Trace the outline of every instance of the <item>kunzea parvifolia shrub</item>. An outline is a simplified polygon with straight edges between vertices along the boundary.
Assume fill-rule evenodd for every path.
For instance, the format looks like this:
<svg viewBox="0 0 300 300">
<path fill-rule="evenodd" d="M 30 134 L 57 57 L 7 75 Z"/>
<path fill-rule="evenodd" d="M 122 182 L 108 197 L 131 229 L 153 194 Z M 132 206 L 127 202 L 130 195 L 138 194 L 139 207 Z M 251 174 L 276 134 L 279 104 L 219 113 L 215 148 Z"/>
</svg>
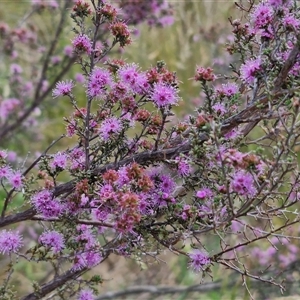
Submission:
<svg viewBox="0 0 300 300">
<path fill-rule="evenodd" d="M 14 168 L 7 159 L 8 152 L 0 151 L 1 211 L 0 251 L 3 260 L 7 262 L 3 284 L 0 290 L 1 299 L 42 299 L 50 294 L 56 299 L 95 299 L 101 290 L 102 275 L 80 277 L 107 259 L 111 254 L 142 259 L 148 256 L 158 258 L 162 252 L 188 257 L 188 267 L 200 276 L 211 275 L 213 266 L 229 269 L 241 275 L 243 284 L 253 299 L 247 279 L 275 286 L 284 291 L 284 283 L 275 276 L 296 261 L 299 251 L 297 240 L 299 228 L 298 205 L 300 187 L 298 162 L 299 134 L 300 13 L 296 0 L 247 1 L 247 5 L 236 3 L 244 19 L 230 19 L 234 38 L 226 50 L 235 57 L 226 74 L 215 74 L 213 68 L 196 66 L 194 77 L 203 93 L 203 104 L 184 120 L 177 120 L 173 108 L 187 99 L 180 91 L 180 81 L 162 60 L 144 71 L 135 62 L 107 58 L 113 48 L 123 48 L 133 42 L 126 16 L 135 24 L 148 17 L 133 8 L 142 1 L 123 1 L 123 11 L 106 1 L 89 1 L 78 0 L 73 3 L 66 1 L 63 13 L 70 15 L 74 26 L 72 42 L 63 51 L 62 60 L 68 70 L 75 64 L 81 66 L 80 81 L 63 77 L 67 72 L 58 73 L 50 85 L 43 79 L 49 71 L 53 48 L 42 50 L 47 54 L 42 72 L 43 76 L 31 84 L 22 81 L 22 68 L 16 64 L 11 64 L 9 76 L 12 86 L 23 98 L 12 97 L 0 99 L 0 134 L 3 138 L 29 116 L 28 111 L 39 106 L 46 92 L 51 91 L 53 106 L 67 101 L 71 113 L 63 119 L 67 128 L 31 165 Z M 13 282 L 15 266 L 23 260 L 33 263 L 43 262 L 53 269 L 54 276 L 44 282 L 32 282 L 32 292 L 19 296 Z M 8 47 L 21 41 L 33 51 L 35 40 L 33 32 L 27 31 L 12 34 L 3 24 L 0 31 L 8 46 L 2 50 L 14 55 L 14 49 Z M 162 1 L 149 1 L 153 10 L 149 23 L 167 24 L 171 22 L 170 10 Z M 70 137 L 73 145 L 59 152 L 51 151 L 54 144 Z M 55 9 L 55 1 L 35 1 L 36 10 L 42 10 L 48 5 Z M 31 105 L 26 106 L 25 101 L 36 83 L 36 92 Z M 35 238 L 25 230 L 34 226 L 36 231 Z M 212 249 L 209 237 L 217 241 Z M 74 89 L 83 91 L 78 98 Z M 145 12 L 141 5 L 140 12 Z"/>
</svg>

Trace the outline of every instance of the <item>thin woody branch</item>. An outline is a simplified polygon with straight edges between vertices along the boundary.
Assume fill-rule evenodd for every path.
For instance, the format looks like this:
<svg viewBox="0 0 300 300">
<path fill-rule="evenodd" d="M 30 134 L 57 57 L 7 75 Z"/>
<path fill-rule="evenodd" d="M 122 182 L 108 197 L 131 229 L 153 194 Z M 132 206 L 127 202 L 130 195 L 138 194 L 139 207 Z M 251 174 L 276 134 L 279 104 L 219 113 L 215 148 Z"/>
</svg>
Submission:
<svg viewBox="0 0 300 300">
<path fill-rule="evenodd" d="M 73 271 L 75 270 L 70 270 L 59 276 L 54 278 L 53 280 L 39 287 L 39 290 L 28 295 L 20 299 L 23 300 L 35 300 L 42 299 L 43 297 L 51 292 L 57 288 L 60 287 L 70 280 L 73 280 L 85 273 L 88 269 L 80 269 L 82 270 Z"/>
</svg>

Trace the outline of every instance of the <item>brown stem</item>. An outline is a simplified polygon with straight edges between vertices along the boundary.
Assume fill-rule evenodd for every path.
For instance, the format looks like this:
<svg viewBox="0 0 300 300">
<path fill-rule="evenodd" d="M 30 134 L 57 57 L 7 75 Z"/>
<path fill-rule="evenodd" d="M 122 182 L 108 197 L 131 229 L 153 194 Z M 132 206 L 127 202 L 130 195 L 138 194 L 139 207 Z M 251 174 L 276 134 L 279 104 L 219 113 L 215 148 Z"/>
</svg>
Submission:
<svg viewBox="0 0 300 300">
<path fill-rule="evenodd" d="M 85 269 L 75 271 L 73 270 L 69 270 L 60 276 L 56 277 L 51 281 L 45 284 L 40 287 L 38 292 L 34 292 L 20 299 L 23 300 L 35 300 L 42 299 L 43 297 L 51 292 L 57 288 L 60 287 L 70 280 L 75 279 L 87 271 L 86 267 Z"/>
</svg>

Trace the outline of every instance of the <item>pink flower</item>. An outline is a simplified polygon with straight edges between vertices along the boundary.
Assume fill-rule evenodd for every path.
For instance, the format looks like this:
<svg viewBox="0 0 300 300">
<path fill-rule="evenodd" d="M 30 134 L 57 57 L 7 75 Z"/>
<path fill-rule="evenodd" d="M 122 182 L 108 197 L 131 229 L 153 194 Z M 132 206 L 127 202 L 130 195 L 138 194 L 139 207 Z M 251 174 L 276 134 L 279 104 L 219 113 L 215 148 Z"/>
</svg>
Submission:
<svg viewBox="0 0 300 300">
<path fill-rule="evenodd" d="M 283 1 L 285 0 L 268 0 L 268 3 L 275 8 L 282 7 L 283 5 Z"/>
<path fill-rule="evenodd" d="M 227 139 L 235 139 L 240 134 L 238 130 L 234 128 L 223 136 Z"/>
<path fill-rule="evenodd" d="M 34 205 L 35 209 L 45 217 L 47 218 L 52 217 L 57 217 L 63 213 L 64 207 L 58 200 L 59 199 L 53 199 L 53 197 L 52 193 L 48 190 L 43 190 L 33 195 L 33 196 L 31 200 L 33 205 Z"/>
<path fill-rule="evenodd" d="M 107 141 L 111 135 L 111 134 L 118 133 L 122 130 L 122 125 L 120 120 L 115 117 L 111 117 L 103 121 L 99 130 L 99 133 L 103 140 Z"/>
<path fill-rule="evenodd" d="M 1 102 L 0 103 L 0 118 L 2 121 L 6 121 L 7 117 L 11 114 L 17 111 L 21 103 L 19 99 L 13 98 L 9 98 L 7 99 L 6 99 Z"/>
<path fill-rule="evenodd" d="M 7 179 L 8 179 L 8 181 L 11 185 L 12 187 L 16 189 L 20 189 L 22 185 L 22 174 L 19 172 L 12 172 L 14 173 L 10 173 Z"/>
<path fill-rule="evenodd" d="M 66 46 L 65 46 L 64 50 L 63 50 L 65 55 L 69 57 L 72 57 L 73 55 L 73 50 L 72 46 L 68 45 Z"/>
<path fill-rule="evenodd" d="M 297 29 L 299 29 L 300 25 L 300 21 L 297 19 L 292 15 L 287 15 L 283 18 L 283 22 L 282 20 L 284 26 L 288 28 L 296 30 Z"/>
<path fill-rule="evenodd" d="M 166 27 L 172 25 L 174 22 L 174 17 L 169 15 L 170 16 L 164 16 L 159 19 L 158 18 L 159 23 L 162 27 Z"/>
<path fill-rule="evenodd" d="M 21 74 L 23 71 L 22 67 L 20 65 L 16 64 L 14 64 L 14 63 L 10 65 L 10 71 L 12 75 L 14 75 Z"/>
<path fill-rule="evenodd" d="M 212 106 L 212 108 L 216 113 L 220 115 L 224 115 L 227 111 L 227 110 L 224 105 L 225 104 L 223 104 L 219 102 L 217 103 Z"/>
<path fill-rule="evenodd" d="M 41 91 L 42 90 L 44 92 L 48 89 L 49 85 L 49 82 L 47 80 L 43 80 L 42 83 Z"/>
<path fill-rule="evenodd" d="M 64 238 L 62 234 L 55 231 L 47 231 L 49 232 L 45 232 L 40 236 L 39 241 L 40 243 L 46 247 L 49 247 L 55 253 L 59 253 L 64 247 Z"/>
<path fill-rule="evenodd" d="M 188 160 L 182 157 L 179 157 L 176 159 L 177 163 L 178 172 L 180 176 L 186 176 L 190 174 L 192 170 L 191 166 Z"/>
<path fill-rule="evenodd" d="M 0 179 L 5 178 L 9 178 L 12 173 L 12 171 L 10 167 L 8 166 L 2 166 L 4 167 L 0 167 Z"/>
<path fill-rule="evenodd" d="M 228 83 L 226 84 L 222 84 L 222 87 L 217 89 L 218 94 L 223 95 L 229 97 L 234 95 L 238 93 L 239 92 L 239 88 L 237 84 L 235 83 Z"/>
<path fill-rule="evenodd" d="M 59 96 L 69 95 L 71 92 L 74 85 L 72 80 L 69 80 L 65 81 L 61 81 L 56 83 L 56 86 L 52 93 L 53 98 L 55 98 Z"/>
<path fill-rule="evenodd" d="M 84 75 L 83 75 L 80 73 L 76 73 L 75 78 L 75 79 L 78 83 L 82 83 L 82 85 L 85 81 L 85 79 Z"/>
<path fill-rule="evenodd" d="M 98 246 L 98 241 L 96 237 L 92 232 L 90 227 L 86 225 L 79 225 L 78 227 L 77 225 L 77 230 L 79 233 L 79 235 L 75 238 L 76 242 L 81 243 L 79 244 L 84 245 L 84 249 L 87 250 L 93 249 Z"/>
<path fill-rule="evenodd" d="M 48 4 L 48 6 L 54 9 L 57 9 L 59 6 L 56 0 L 50 0 Z"/>
<path fill-rule="evenodd" d="M 253 176 L 249 173 L 245 171 L 239 171 L 235 173 L 230 185 L 233 192 L 235 192 L 240 195 L 245 196 L 254 196 L 256 192 L 256 189 L 254 185 L 254 181 Z"/>
<path fill-rule="evenodd" d="M 81 35 L 78 35 L 73 39 L 72 44 L 76 51 L 81 52 L 86 52 L 87 54 L 91 54 L 92 50 L 92 43 L 88 36 L 84 34 L 79 34 Z"/>
<path fill-rule="evenodd" d="M 82 194 L 80 200 L 80 205 L 81 207 L 85 207 L 89 200 L 89 197 L 84 194 Z"/>
<path fill-rule="evenodd" d="M 112 78 L 111 73 L 107 70 L 102 68 L 96 67 L 92 72 L 89 78 L 89 80 L 87 88 L 87 93 L 90 97 L 94 97 L 101 96 L 105 95 L 107 85 L 111 85 L 113 81 Z"/>
<path fill-rule="evenodd" d="M 7 151 L 5 150 L 0 150 L 0 159 L 5 159 L 8 155 Z"/>
<path fill-rule="evenodd" d="M 93 250 L 90 250 L 90 251 L 79 254 L 76 256 L 75 261 L 76 261 L 73 267 L 74 270 L 78 270 L 88 267 L 86 268 L 91 268 L 100 263 L 101 259 L 102 259 L 101 255 Z"/>
<path fill-rule="evenodd" d="M 78 298 L 78 300 L 94 300 L 95 298 L 93 292 L 90 290 L 84 290 L 80 291 Z"/>
<path fill-rule="evenodd" d="M 189 265 L 195 272 L 199 272 L 209 265 L 211 262 L 211 261 L 208 255 L 205 253 L 197 249 L 195 249 L 191 254 L 190 252 L 189 256 L 191 260 L 189 264 Z"/>
<path fill-rule="evenodd" d="M 123 187 L 122 186 L 127 184 L 131 181 L 130 180 L 128 176 L 127 169 L 124 165 L 124 167 L 121 167 L 118 172 L 119 178 L 118 176 L 117 184 L 119 187 Z"/>
<path fill-rule="evenodd" d="M 204 189 L 197 191 L 196 196 L 201 199 L 203 199 L 211 197 L 213 195 L 212 191 L 208 188 L 204 188 Z"/>
<path fill-rule="evenodd" d="M 60 63 L 62 59 L 60 56 L 52 56 L 51 59 L 51 63 L 54 65 L 56 65 Z"/>
<path fill-rule="evenodd" d="M 25 83 L 24 84 L 22 87 L 22 92 L 25 94 L 23 95 L 29 96 L 30 94 L 33 90 L 33 83 L 30 81 L 29 81 Z"/>
<path fill-rule="evenodd" d="M 66 127 L 66 132 L 67 132 L 66 136 L 68 137 L 72 137 L 76 132 L 77 125 L 75 120 L 70 120 L 72 121 L 69 121 Z"/>
<path fill-rule="evenodd" d="M 139 76 L 138 67 L 138 65 L 133 63 L 131 64 L 126 64 L 126 65 L 121 67 L 118 71 L 118 74 L 121 81 L 122 82 L 129 86 L 137 84 L 136 83 L 137 77 Z"/>
<path fill-rule="evenodd" d="M 119 69 L 118 71 L 118 75 L 120 79 L 120 82 L 124 84 L 132 90 L 137 93 L 142 94 L 149 90 L 150 86 L 148 82 L 146 74 L 142 72 L 139 72 L 138 67 L 138 65 L 133 63 L 134 64 L 127 64 Z"/>
<path fill-rule="evenodd" d="M 18 251 L 21 246 L 23 245 L 22 240 L 22 238 L 18 232 L 14 232 L 10 230 L 4 230 L 0 231 L 0 253 L 5 254 L 9 254 L 9 253 Z"/>
<path fill-rule="evenodd" d="M 258 29 L 262 28 L 271 23 L 273 15 L 273 9 L 269 6 L 263 3 L 261 3 L 257 5 L 251 16 L 251 19 L 254 24 L 254 26 L 257 30 Z"/>
<path fill-rule="evenodd" d="M 240 68 L 241 77 L 242 81 L 243 81 L 249 84 L 253 84 L 254 82 L 255 77 L 257 74 L 260 69 L 261 71 L 261 63 L 262 63 L 260 58 L 255 58 L 257 59 L 251 59 L 246 61 Z"/>
<path fill-rule="evenodd" d="M 83 151 L 81 150 L 83 149 L 76 148 L 70 153 L 70 157 L 71 167 L 70 165 L 71 170 L 83 170 L 85 166 L 85 156 Z"/>
<path fill-rule="evenodd" d="M 174 22 L 174 18 L 172 16 L 173 12 L 171 8 L 171 4 L 166 0 L 154 1 L 124 1 L 124 4 L 122 6 L 122 15 L 124 15 L 124 19 L 129 21 L 131 25 L 136 25 L 146 20 L 150 26 L 166 26 L 170 25 Z"/>
<path fill-rule="evenodd" d="M 177 90 L 173 87 L 169 85 L 162 83 L 155 83 L 153 91 L 150 96 L 151 100 L 159 107 L 165 107 L 171 105 L 173 105 L 177 103 L 179 99 Z"/>
<path fill-rule="evenodd" d="M 54 155 L 53 160 L 50 164 L 50 167 L 55 170 L 56 169 L 62 169 L 62 170 L 66 168 L 67 162 L 67 155 L 59 152 L 58 153 Z"/>
<path fill-rule="evenodd" d="M 273 39 L 275 34 L 274 27 L 273 28 L 271 24 L 270 24 L 265 27 L 265 28 L 258 30 L 257 34 L 261 35 L 261 36 L 269 39 Z"/>
</svg>

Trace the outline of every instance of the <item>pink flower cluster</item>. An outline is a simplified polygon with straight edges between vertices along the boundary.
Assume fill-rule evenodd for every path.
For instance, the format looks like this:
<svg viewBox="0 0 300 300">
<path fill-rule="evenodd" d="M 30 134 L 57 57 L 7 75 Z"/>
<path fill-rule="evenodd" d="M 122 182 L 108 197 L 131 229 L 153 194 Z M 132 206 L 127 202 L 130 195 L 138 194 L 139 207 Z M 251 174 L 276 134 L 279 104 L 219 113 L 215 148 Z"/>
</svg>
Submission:
<svg viewBox="0 0 300 300">
<path fill-rule="evenodd" d="M 5 181 L 6 180 L 14 189 L 19 190 L 20 190 L 23 184 L 23 177 L 21 172 L 12 170 L 8 165 L 2 165 L 4 166 L 0 167 L 0 180 L 3 184 Z"/>
<path fill-rule="evenodd" d="M 260 58 L 255 58 L 257 59 L 252 59 L 248 60 L 241 66 L 240 70 L 241 76 L 240 76 L 243 81 L 249 84 L 253 84 L 255 79 L 259 73 L 260 70 L 262 70 L 262 62 Z"/>
<path fill-rule="evenodd" d="M 90 76 L 89 77 L 87 87 L 87 95 L 93 98 L 96 97 L 101 97 L 106 95 L 106 90 L 107 86 L 111 86 L 113 81 L 111 73 L 106 69 L 105 69 L 98 67 L 94 68 Z"/>
<path fill-rule="evenodd" d="M 55 231 L 45 231 L 39 238 L 39 242 L 46 247 L 48 247 L 55 253 L 59 253 L 64 247 L 64 237 L 62 234 Z"/>
<path fill-rule="evenodd" d="M 204 271 L 206 267 L 207 268 L 210 265 L 211 261 L 208 255 L 204 252 L 200 250 L 196 249 L 189 254 L 190 260 L 190 267 L 196 272 Z"/>
<path fill-rule="evenodd" d="M 113 134 L 119 133 L 122 129 L 122 124 L 120 120 L 115 117 L 111 117 L 111 118 L 106 119 L 103 121 L 99 130 L 99 134 L 102 139 L 106 141 L 109 140 L 109 139 L 112 135 Z"/>
<path fill-rule="evenodd" d="M 21 235 L 17 232 L 14 232 L 10 230 L 4 230 L 0 231 L 0 253 L 5 254 L 10 254 L 16 252 L 21 248 L 23 244 Z"/>
<path fill-rule="evenodd" d="M 85 34 L 79 34 L 72 40 L 72 44 L 74 48 L 75 51 L 81 53 L 85 53 L 89 55 L 92 53 L 92 43 L 89 37 Z"/>
</svg>

